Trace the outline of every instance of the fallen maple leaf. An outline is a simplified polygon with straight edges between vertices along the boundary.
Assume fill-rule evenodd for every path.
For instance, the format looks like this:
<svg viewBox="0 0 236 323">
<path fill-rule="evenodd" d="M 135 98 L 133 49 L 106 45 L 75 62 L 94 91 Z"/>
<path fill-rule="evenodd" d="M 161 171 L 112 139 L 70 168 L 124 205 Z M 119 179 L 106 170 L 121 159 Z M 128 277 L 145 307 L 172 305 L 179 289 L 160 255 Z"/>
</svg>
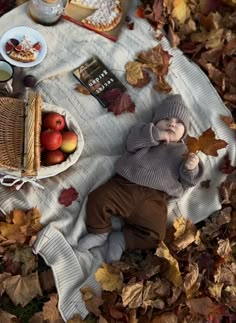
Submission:
<svg viewBox="0 0 236 323">
<path fill-rule="evenodd" d="M 0 310 L 0 322 L 3 323 L 20 323 L 20 321 L 16 316 L 1 309 Z"/>
<path fill-rule="evenodd" d="M 186 0 L 174 0 L 173 3 L 173 7 L 172 16 L 178 20 L 181 24 L 184 24 L 187 19 L 190 15 L 190 10 L 189 8 Z"/>
<path fill-rule="evenodd" d="M 135 105 L 131 98 L 129 94 L 125 92 L 123 92 L 117 97 L 115 101 L 109 104 L 107 108 L 109 112 L 113 112 L 115 114 L 113 115 L 118 115 L 124 112 L 129 112 L 134 113 L 135 111 Z"/>
<path fill-rule="evenodd" d="M 132 85 L 136 85 L 138 82 L 138 81 L 143 79 L 144 77 L 142 69 L 142 64 L 138 62 L 134 61 L 136 62 L 130 62 L 126 63 L 125 67 L 126 71 L 126 79 L 128 83 Z"/>
<path fill-rule="evenodd" d="M 3 282 L 3 286 L 5 290 L 5 291 L 11 299 L 14 304 L 17 305 L 19 304 L 24 307 L 26 305 L 35 297 L 38 296 L 42 296 L 42 291 L 39 282 L 38 275 L 38 271 L 27 276 L 23 277 L 20 275 L 13 276 L 6 278 Z"/>
<path fill-rule="evenodd" d="M 236 130 L 236 123 L 235 123 L 233 118 L 229 116 L 220 115 L 221 120 L 231 129 Z"/>
<path fill-rule="evenodd" d="M 35 313 L 29 320 L 28 323 L 45 323 L 44 316 L 43 317 L 43 312 L 39 312 Z"/>
<path fill-rule="evenodd" d="M 129 308 L 135 308 L 140 307 L 143 301 L 143 282 L 132 282 L 130 283 L 122 289 L 122 301 L 124 306 L 129 306 Z"/>
<path fill-rule="evenodd" d="M 111 271 L 111 267 L 107 264 L 103 264 L 103 267 L 98 269 L 95 274 L 96 279 L 101 285 L 103 289 L 103 290 L 108 291 L 120 290 L 122 287 L 123 283 L 120 274 L 114 273 Z"/>
<path fill-rule="evenodd" d="M 155 255 L 159 257 L 163 258 L 167 260 L 170 266 L 168 270 L 166 271 L 165 275 L 168 280 L 176 287 L 180 286 L 182 283 L 182 279 L 181 274 L 179 269 L 179 265 L 176 259 L 171 255 L 169 250 L 165 243 L 161 241 L 157 249 L 156 250 Z"/>
<path fill-rule="evenodd" d="M 65 206 L 66 207 L 70 206 L 74 200 L 75 201 L 78 198 L 79 194 L 73 187 L 72 187 L 68 189 L 64 189 L 61 193 L 59 199 L 59 203 Z"/>
<path fill-rule="evenodd" d="M 198 264 L 194 263 L 190 263 L 189 266 L 189 271 L 186 275 L 184 279 L 183 286 L 185 292 L 188 299 L 193 297 L 196 296 L 196 292 L 198 291 L 200 286 L 200 282 L 198 282 L 199 274 L 199 269 Z"/>
<path fill-rule="evenodd" d="M 96 316 L 100 316 L 101 314 L 101 310 L 98 308 L 105 302 L 100 297 L 95 295 L 92 289 L 88 287 L 82 287 L 80 290 L 82 294 L 82 298 L 85 303 L 87 310 L 92 313 L 96 315 Z"/>
<path fill-rule="evenodd" d="M 178 318 L 175 314 L 170 312 L 166 312 L 166 313 L 159 314 L 153 318 L 154 319 L 150 322 L 153 323 L 178 323 Z"/>
<path fill-rule="evenodd" d="M 157 76 L 164 76 L 168 74 L 168 72 L 171 56 L 168 51 L 166 51 L 163 49 L 161 44 L 158 44 L 158 45 L 151 49 L 147 51 L 142 51 L 142 52 L 138 54 L 137 58 L 138 62 L 142 63 L 144 68 L 148 68 L 149 69 Z"/>
<path fill-rule="evenodd" d="M 188 149 L 188 153 L 197 153 L 199 150 L 207 155 L 215 156 L 219 156 L 217 150 L 224 148 L 229 144 L 223 140 L 215 138 L 215 134 L 213 130 L 209 128 L 203 132 L 201 136 L 197 139 L 195 137 L 187 136 L 186 140 L 186 144 Z"/>
<path fill-rule="evenodd" d="M 90 95 L 90 93 L 88 89 L 84 86 L 81 84 L 76 84 L 75 90 L 82 94 L 86 95 Z"/>
<path fill-rule="evenodd" d="M 222 163 L 220 164 L 219 169 L 222 173 L 227 174 L 231 174 L 235 169 L 236 171 L 236 166 L 232 166 L 231 163 L 231 159 L 230 161 L 229 156 L 228 154 L 224 156 L 224 159 Z"/>
<path fill-rule="evenodd" d="M 54 293 L 50 295 L 50 299 L 48 302 L 44 303 L 43 310 L 43 316 L 45 320 L 49 323 L 55 323 L 53 322 L 62 323 L 64 322 L 62 319 L 57 307 L 58 299 L 58 298 L 57 294 Z"/>
<path fill-rule="evenodd" d="M 216 316 L 227 314 L 226 308 L 224 306 L 213 303 L 211 299 L 208 297 L 202 297 L 198 298 L 193 298 L 189 300 L 186 301 L 186 303 L 189 307 L 191 312 L 195 314 L 200 314 L 206 316 L 213 314 Z"/>
</svg>

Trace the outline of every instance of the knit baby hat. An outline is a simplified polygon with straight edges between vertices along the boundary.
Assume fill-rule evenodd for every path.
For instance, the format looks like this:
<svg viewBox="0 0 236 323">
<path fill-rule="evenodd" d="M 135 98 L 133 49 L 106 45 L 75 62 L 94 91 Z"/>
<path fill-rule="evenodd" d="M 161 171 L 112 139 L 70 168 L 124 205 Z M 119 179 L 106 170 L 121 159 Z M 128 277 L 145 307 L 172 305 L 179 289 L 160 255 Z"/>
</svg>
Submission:
<svg viewBox="0 0 236 323">
<path fill-rule="evenodd" d="M 182 121 L 185 127 L 185 131 L 183 137 L 184 138 L 186 137 L 189 126 L 190 120 L 190 114 L 182 99 L 181 95 L 177 94 L 169 96 L 164 100 L 161 103 L 157 108 L 154 115 L 153 122 L 155 124 L 159 121 L 166 118 L 176 118 Z"/>
</svg>

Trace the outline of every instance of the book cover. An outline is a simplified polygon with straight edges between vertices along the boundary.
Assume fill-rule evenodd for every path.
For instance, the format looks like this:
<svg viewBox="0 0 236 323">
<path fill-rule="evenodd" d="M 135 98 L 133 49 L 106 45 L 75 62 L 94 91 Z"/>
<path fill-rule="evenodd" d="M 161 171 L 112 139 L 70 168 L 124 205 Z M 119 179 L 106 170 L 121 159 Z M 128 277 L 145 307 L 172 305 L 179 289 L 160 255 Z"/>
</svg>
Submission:
<svg viewBox="0 0 236 323">
<path fill-rule="evenodd" d="M 89 59 L 82 64 L 73 71 L 73 74 L 79 81 L 90 93 L 92 95 L 101 103 L 103 107 L 107 107 L 112 99 L 117 97 L 120 93 L 124 93 L 127 89 L 110 70 L 110 69 L 106 67 L 104 63 L 98 58 L 95 56 Z"/>
<path fill-rule="evenodd" d="M 122 26 L 125 20 L 126 14 L 128 10 L 130 4 L 130 0 L 108 0 L 68 0 L 64 11 L 63 18 L 100 34 L 113 41 L 117 40 Z"/>
</svg>

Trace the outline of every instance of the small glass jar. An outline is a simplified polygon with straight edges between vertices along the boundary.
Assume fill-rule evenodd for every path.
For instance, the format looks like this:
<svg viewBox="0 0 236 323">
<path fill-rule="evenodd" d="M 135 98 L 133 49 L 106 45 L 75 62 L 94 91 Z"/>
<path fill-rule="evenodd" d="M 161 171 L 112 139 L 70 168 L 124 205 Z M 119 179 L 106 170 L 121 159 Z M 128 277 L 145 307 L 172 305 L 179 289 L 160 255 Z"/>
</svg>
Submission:
<svg viewBox="0 0 236 323">
<path fill-rule="evenodd" d="M 30 0 L 28 5 L 29 7 L 29 13 L 31 17 L 32 17 L 34 21 L 44 25 L 52 25 L 57 23 L 61 17 L 63 13 L 64 8 L 62 0 Z"/>
</svg>

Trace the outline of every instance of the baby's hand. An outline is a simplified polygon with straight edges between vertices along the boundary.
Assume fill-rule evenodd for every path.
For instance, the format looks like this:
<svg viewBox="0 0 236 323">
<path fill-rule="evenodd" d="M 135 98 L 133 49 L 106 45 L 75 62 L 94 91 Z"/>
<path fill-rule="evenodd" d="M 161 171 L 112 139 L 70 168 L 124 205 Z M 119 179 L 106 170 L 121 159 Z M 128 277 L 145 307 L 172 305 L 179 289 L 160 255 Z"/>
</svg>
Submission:
<svg viewBox="0 0 236 323">
<path fill-rule="evenodd" d="M 185 163 L 185 168 L 190 171 L 194 169 L 199 163 L 199 158 L 196 154 L 192 153 L 191 152 L 188 156 L 188 157 Z"/>
<path fill-rule="evenodd" d="M 167 131 L 163 131 L 159 130 L 159 135 L 160 141 L 163 141 L 168 144 L 170 141 L 169 133 Z"/>
</svg>

